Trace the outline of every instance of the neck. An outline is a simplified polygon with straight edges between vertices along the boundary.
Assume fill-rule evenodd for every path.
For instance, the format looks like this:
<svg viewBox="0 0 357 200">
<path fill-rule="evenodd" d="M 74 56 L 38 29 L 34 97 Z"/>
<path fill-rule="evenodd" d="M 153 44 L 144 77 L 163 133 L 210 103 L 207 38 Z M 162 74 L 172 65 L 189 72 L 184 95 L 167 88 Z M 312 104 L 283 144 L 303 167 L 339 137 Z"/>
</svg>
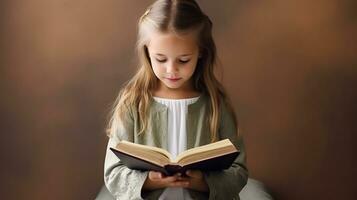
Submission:
<svg viewBox="0 0 357 200">
<path fill-rule="evenodd" d="M 176 89 L 166 87 L 164 84 L 159 84 L 159 87 L 154 91 L 153 92 L 153 96 L 164 98 L 175 99 L 191 98 L 196 97 L 200 95 L 200 92 L 195 90 L 193 87 L 193 86 L 188 87 L 184 87 Z"/>
</svg>

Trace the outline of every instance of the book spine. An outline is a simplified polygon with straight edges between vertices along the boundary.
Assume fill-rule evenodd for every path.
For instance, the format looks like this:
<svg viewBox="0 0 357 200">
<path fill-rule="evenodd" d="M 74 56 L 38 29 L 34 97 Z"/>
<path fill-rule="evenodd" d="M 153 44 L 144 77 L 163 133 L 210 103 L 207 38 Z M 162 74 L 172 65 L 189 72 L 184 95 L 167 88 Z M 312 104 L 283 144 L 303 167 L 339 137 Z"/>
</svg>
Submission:
<svg viewBox="0 0 357 200">
<path fill-rule="evenodd" d="M 184 174 L 184 172 L 183 168 L 179 165 L 174 165 L 170 164 L 165 166 L 165 171 L 167 171 L 167 174 L 165 174 L 170 176 L 173 175 L 177 173 L 180 173 Z"/>
</svg>

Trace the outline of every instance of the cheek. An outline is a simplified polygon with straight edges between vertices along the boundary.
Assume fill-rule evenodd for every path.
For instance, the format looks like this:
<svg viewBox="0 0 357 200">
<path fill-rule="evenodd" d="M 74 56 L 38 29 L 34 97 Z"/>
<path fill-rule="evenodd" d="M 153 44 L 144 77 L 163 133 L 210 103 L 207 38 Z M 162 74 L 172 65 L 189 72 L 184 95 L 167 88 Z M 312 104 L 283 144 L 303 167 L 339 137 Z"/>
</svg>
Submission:
<svg viewBox="0 0 357 200">
<path fill-rule="evenodd" d="M 196 66 L 194 63 L 193 65 L 187 66 L 186 67 L 184 70 L 184 74 L 187 76 L 190 76 L 194 73 Z"/>
<path fill-rule="evenodd" d="M 162 74 L 164 69 L 163 68 L 163 67 L 155 63 L 153 63 L 152 66 L 152 68 L 154 72 L 157 76 L 160 74 Z"/>
</svg>

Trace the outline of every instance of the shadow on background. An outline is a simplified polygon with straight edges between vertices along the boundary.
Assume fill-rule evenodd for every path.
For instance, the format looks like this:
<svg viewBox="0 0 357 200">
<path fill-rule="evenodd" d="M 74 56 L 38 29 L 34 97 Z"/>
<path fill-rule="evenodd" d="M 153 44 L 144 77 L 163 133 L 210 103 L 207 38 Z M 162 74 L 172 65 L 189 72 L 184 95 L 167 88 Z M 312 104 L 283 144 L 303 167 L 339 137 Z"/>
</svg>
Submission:
<svg viewBox="0 0 357 200">
<path fill-rule="evenodd" d="M 273 192 L 276 199 L 356 199 L 355 181 L 357 177 L 356 170 L 356 115 L 357 53 L 356 0 L 317 0 L 312 2 L 307 0 L 237 1 L 229 0 L 222 2 L 198 1 L 214 22 L 214 34 L 223 68 L 223 81 L 234 103 L 245 138 L 248 154 L 248 165 L 251 176 L 263 181 Z M 25 1 L 1 1 L 0 68 L 1 173 L 1 194 L 3 199 L 93 199 L 103 183 L 103 164 L 107 138 L 104 132 L 109 110 L 121 86 L 135 71 L 134 49 L 137 19 L 152 1 L 107 0 L 103 1 L 49 1 L 31 0 Z"/>
</svg>

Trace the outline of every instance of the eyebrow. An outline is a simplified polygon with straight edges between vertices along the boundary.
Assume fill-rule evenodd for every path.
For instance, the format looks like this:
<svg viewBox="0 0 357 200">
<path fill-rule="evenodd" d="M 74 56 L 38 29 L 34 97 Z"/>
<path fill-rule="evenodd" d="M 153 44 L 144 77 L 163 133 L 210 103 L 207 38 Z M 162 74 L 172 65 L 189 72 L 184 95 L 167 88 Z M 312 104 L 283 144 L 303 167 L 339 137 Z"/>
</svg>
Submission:
<svg viewBox="0 0 357 200">
<path fill-rule="evenodd" d="M 182 57 L 193 55 L 194 54 L 182 54 L 184 55 L 179 55 Z M 154 54 L 160 56 L 164 56 L 166 55 L 159 53 Z"/>
</svg>

